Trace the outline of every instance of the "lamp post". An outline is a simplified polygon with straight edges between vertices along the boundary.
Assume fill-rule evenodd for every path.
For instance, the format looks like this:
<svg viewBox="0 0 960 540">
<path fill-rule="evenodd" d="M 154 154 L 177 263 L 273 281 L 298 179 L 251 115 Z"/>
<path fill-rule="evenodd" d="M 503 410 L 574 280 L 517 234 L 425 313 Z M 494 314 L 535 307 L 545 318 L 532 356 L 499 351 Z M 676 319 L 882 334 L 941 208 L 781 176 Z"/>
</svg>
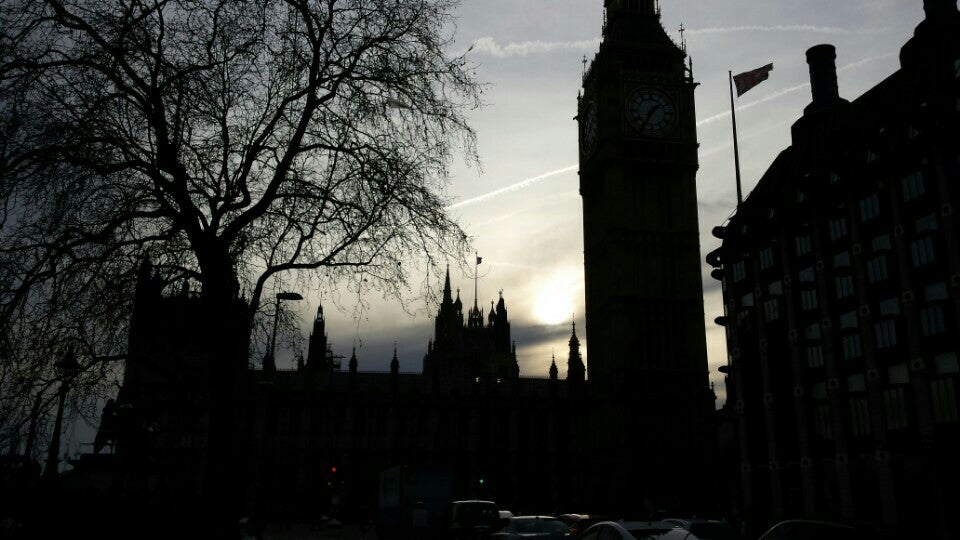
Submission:
<svg viewBox="0 0 960 540">
<path fill-rule="evenodd" d="M 62 425 L 65 403 L 70 381 L 80 367 L 72 348 L 70 348 L 62 358 L 54 364 L 56 369 L 62 377 L 58 392 L 59 393 L 58 406 L 52 438 L 48 449 L 48 453 L 43 475 L 47 482 L 55 480 L 58 475 L 58 470 Z"/>
<path fill-rule="evenodd" d="M 275 356 L 275 352 L 278 324 L 280 305 L 281 300 L 285 300 L 298 301 L 304 299 L 300 294 L 293 292 L 281 292 L 276 294 L 276 302 L 274 322 L 268 351 L 263 364 L 263 370 L 269 372 L 276 371 Z"/>
</svg>

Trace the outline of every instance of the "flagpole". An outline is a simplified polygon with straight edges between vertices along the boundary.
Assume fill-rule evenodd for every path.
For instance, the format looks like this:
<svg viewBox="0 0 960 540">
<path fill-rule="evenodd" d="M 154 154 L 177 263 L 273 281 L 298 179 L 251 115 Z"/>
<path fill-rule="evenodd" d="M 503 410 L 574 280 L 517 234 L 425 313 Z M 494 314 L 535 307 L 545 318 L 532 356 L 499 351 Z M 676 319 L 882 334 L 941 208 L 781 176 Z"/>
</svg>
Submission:
<svg viewBox="0 0 960 540">
<path fill-rule="evenodd" d="M 742 203 L 742 195 L 741 178 L 739 154 L 737 128 L 735 110 L 735 104 L 733 92 L 733 82 L 732 71 L 728 71 L 729 76 L 730 90 L 731 112 L 733 131 L 735 165 L 737 196 L 737 209 Z"/>
</svg>

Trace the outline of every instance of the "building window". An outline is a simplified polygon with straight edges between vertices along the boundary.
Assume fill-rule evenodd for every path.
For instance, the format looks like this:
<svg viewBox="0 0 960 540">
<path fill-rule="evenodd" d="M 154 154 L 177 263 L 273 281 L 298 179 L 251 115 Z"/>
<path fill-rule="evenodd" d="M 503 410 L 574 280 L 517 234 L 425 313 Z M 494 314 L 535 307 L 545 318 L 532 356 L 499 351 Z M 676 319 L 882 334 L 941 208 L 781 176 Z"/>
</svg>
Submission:
<svg viewBox="0 0 960 540">
<path fill-rule="evenodd" d="M 840 181 L 840 177 L 837 173 L 832 171 L 830 174 L 829 183 L 834 184 Z"/>
<path fill-rule="evenodd" d="M 925 193 L 924 177 L 920 171 L 915 171 L 910 174 L 902 178 L 901 182 L 903 191 L 903 201 L 909 201 L 915 199 Z"/>
<path fill-rule="evenodd" d="M 867 266 L 868 282 L 872 284 L 882 281 L 888 278 L 887 260 L 885 254 L 868 260 Z"/>
<path fill-rule="evenodd" d="M 866 222 L 879 216 L 879 199 L 877 194 L 873 194 L 859 201 L 861 222 Z"/>
<path fill-rule="evenodd" d="M 740 303 L 741 307 L 752 307 L 754 304 L 754 297 L 753 293 L 749 293 L 741 297 Z"/>
<path fill-rule="evenodd" d="M 843 336 L 842 341 L 843 351 L 845 360 L 849 360 L 860 357 L 862 353 L 861 350 L 861 343 L 859 334 L 854 334 L 852 335 Z"/>
<path fill-rule="evenodd" d="M 841 328 L 858 328 L 858 319 L 856 311 L 851 311 L 841 314 L 840 319 L 840 324 Z"/>
<path fill-rule="evenodd" d="M 807 347 L 806 348 L 806 354 L 808 367 L 813 368 L 823 367 L 824 363 L 823 350 L 821 345 L 812 345 Z"/>
<path fill-rule="evenodd" d="M 806 311 L 815 310 L 818 306 L 818 299 L 816 290 L 802 290 L 801 293 L 801 304 L 802 310 Z"/>
<path fill-rule="evenodd" d="M 921 315 L 922 331 L 924 336 L 929 336 L 939 334 L 945 332 L 944 316 L 942 306 L 938 305 L 932 305 L 921 310 Z"/>
<path fill-rule="evenodd" d="M 956 353 L 947 353 L 935 357 L 935 367 L 937 375 L 956 375 L 960 374 L 960 365 L 958 365 L 958 358 Z"/>
<path fill-rule="evenodd" d="M 861 393 L 866 392 L 866 388 L 865 375 L 862 373 L 858 374 L 852 375 L 847 378 L 847 388 L 848 392 L 855 393 Z"/>
<path fill-rule="evenodd" d="M 888 383 L 891 385 L 904 385 L 910 382 L 907 364 L 903 363 L 888 367 Z"/>
<path fill-rule="evenodd" d="M 771 283 L 768 287 L 768 292 L 770 295 L 779 296 L 783 294 L 783 286 L 782 281 L 778 281 Z"/>
<path fill-rule="evenodd" d="M 887 251 L 891 250 L 891 240 L 889 234 L 885 234 L 877 237 L 872 240 L 871 246 L 874 251 Z"/>
<path fill-rule="evenodd" d="M 915 229 L 917 233 L 920 233 L 930 231 L 936 231 L 938 228 L 938 226 L 935 213 L 931 213 L 918 219 L 915 224 Z"/>
<path fill-rule="evenodd" d="M 928 237 L 912 242 L 911 245 L 911 249 L 913 265 L 915 267 L 919 267 L 931 263 L 935 261 L 935 256 L 933 242 L 932 238 Z"/>
<path fill-rule="evenodd" d="M 878 157 L 876 153 L 871 150 L 867 151 L 866 161 L 867 163 L 871 163 L 875 161 Z"/>
<path fill-rule="evenodd" d="M 814 324 L 805 328 L 804 332 L 806 340 L 819 340 L 821 337 L 820 324 Z"/>
<path fill-rule="evenodd" d="M 779 302 L 777 298 L 773 298 L 764 302 L 764 314 L 766 322 L 773 321 L 778 319 L 780 315 Z"/>
<path fill-rule="evenodd" d="M 908 424 L 905 397 L 903 388 L 893 388 L 884 391 L 883 397 L 884 411 L 888 429 L 893 430 L 898 430 L 906 428 Z"/>
<path fill-rule="evenodd" d="M 773 250 L 772 245 L 760 251 L 760 269 L 767 269 L 773 266 L 774 259 L 773 256 Z"/>
<path fill-rule="evenodd" d="M 829 231 L 830 239 L 833 241 L 846 237 L 847 233 L 847 225 L 846 218 L 838 218 L 829 220 Z"/>
<path fill-rule="evenodd" d="M 835 278 L 836 292 L 837 299 L 845 298 L 853 294 L 853 280 L 852 276 L 843 276 Z"/>
<path fill-rule="evenodd" d="M 928 302 L 948 299 L 947 287 L 945 282 L 938 282 L 927 286 L 925 290 L 926 298 Z"/>
<path fill-rule="evenodd" d="M 890 316 L 899 315 L 900 313 L 899 299 L 895 296 L 879 302 L 880 312 L 880 316 Z"/>
<path fill-rule="evenodd" d="M 815 282 L 815 273 L 813 267 L 807 267 L 799 272 L 798 276 L 799 282 Z"/>
<path fill-rule="evenodd" d="M 940 424 L 958 422 L 958 412 L 955 383 L 954 379 L 950 378 L 938 379 L 931 381 L 931 393 L 934 411 L 934 418 L 936 423 Z"/>
<path fill-rule="evenodd" d="M 851 427 L 853 436 L 862 436 L 871 434 L 870 415 L 867 400 L 863 398 L 853 398 L 849 400 L 851 413 Z"/>
<path fill-rule="evenodd" d="M 844 251 L 834 256 L 833 262 L 834 268 L 841 268 L 850 266 L 850 251 Z"/>
<path fill-rule="evenodd" d="M 812 249 L 812 245 L 811 240 L 809 235 L 804 236 L 796 237 L 795 241 L 796 243 L 796 255 L 800 256 L 808 254 Z"/>
<path fill-rule="evenodd" d="M 745 265 L 744 261 L 740 261 L 733 264 L 732 269 L 733 278 L 734 282 L 738 282 L 743 280 L 746 276 L 745 271 Z"/>
<path fill-rule="evenodd" d="M 798 190 L 797 195 L 797 202 L 800 203 L 804 202 L 806 200 L 806 196 L 804 192 Z"/>
<path fill-rule="evenodd" d="M 884 320 L 875 324 L 874 327 L 876 342 L 877 347 L 881 349 L 891 347 L 897 345 L 896 325 L 894 320 Z"/>
<path fill-rule="evenodd" d="M 832 429 L 829 403 L 827 401 L 827 395 L 826 384 L 822 382 L 813 385 L 811 392 L 815 405 L 814 413 L 815 427 L 816 434 L 823 440 L 832 440 Z"/>
</svg>

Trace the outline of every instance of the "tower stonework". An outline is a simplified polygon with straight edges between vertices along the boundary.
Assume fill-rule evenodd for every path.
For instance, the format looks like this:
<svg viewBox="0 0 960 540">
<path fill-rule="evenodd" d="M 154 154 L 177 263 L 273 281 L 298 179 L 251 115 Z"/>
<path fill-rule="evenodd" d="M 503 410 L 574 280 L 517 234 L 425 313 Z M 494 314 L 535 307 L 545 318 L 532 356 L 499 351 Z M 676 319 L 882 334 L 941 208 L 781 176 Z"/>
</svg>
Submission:
<svg viewBox="0 0 960 540">
<path fill-rule="evenodd" d="M 578 110 L 580 150 L 580 188 L 583 210 L 588 376 L 593 396 L 603 396 L 598 425 L 597 451 L 610 464 L 629 472 L 613 480 L 626 483 L 641 481 L 648 492 L 675 481 L 698 479 L 709 454 L 713 395 L 708 384 L 696 190 L 698 164 L 693 75 L 685 53 L 665 33 L 654 1 L 606 0 L 603 39 L 598 53 L 584 75 Z"/>
</svg>

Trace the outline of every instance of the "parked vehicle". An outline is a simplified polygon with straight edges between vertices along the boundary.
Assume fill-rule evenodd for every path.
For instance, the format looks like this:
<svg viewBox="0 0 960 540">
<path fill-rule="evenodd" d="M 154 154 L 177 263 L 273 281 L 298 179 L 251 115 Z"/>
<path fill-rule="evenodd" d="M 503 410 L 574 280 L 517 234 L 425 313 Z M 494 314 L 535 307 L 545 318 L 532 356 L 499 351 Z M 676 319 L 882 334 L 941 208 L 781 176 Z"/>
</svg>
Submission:
<svg viewBox="0 0 960 540">
<path fill-rule="evenodd" d="M 741 536 L 736 527 L 727 522 L 715 520 L 693 519 L 685 519 L 669 518 L 661 521 L 675 524 L 695 535 L 700 540 L 741 540 Z"/>
<path fill-rule="evenodd" d="M 638 521 L 623 521 L 617 522 L 605 521 L 594 524 L 579 536 L 577 540 L 697 540 L 696 536 L 675 524 L 661 521 L 650 522 Z"/>
<path fill-rule="evenodd" d="M 452 538 L 459 540 L 469 540 L 488 537 L 497 527 L 500 518 L 498 508 L 494 502 L 477 500 L 466 500 L 464 501 L 454 501 L 451 505 L 449 529 Z"/>
<path fill-rule="evenodd" d="M 849 525 L 828 522 L 805 520 L 789 520 L 778 523 L 761 536 L 760 540 L 804 540 L 808 539 L 821 540 L 865 540 L 868 536 Z"/>
<path fill-rule="evenodd" d="M 599 522 L 608 520 L 608 518 L 603 516 L 584 514 L 562 514 L 557 516 L 557 518 L 564 522 L 569 526 L 572 538 L 575 538 L 592 525 Z"/>
<path fill-rule="evenodd" d="M 549 516 L 516 516 L 508 519 L 501 528 L 490 536 L 491 539 L 508 539 L 513 540 L 535 538 L 550 540 L 557 540 L 573 538 L 568 525 L 559 519 Z"/>
</svg>

